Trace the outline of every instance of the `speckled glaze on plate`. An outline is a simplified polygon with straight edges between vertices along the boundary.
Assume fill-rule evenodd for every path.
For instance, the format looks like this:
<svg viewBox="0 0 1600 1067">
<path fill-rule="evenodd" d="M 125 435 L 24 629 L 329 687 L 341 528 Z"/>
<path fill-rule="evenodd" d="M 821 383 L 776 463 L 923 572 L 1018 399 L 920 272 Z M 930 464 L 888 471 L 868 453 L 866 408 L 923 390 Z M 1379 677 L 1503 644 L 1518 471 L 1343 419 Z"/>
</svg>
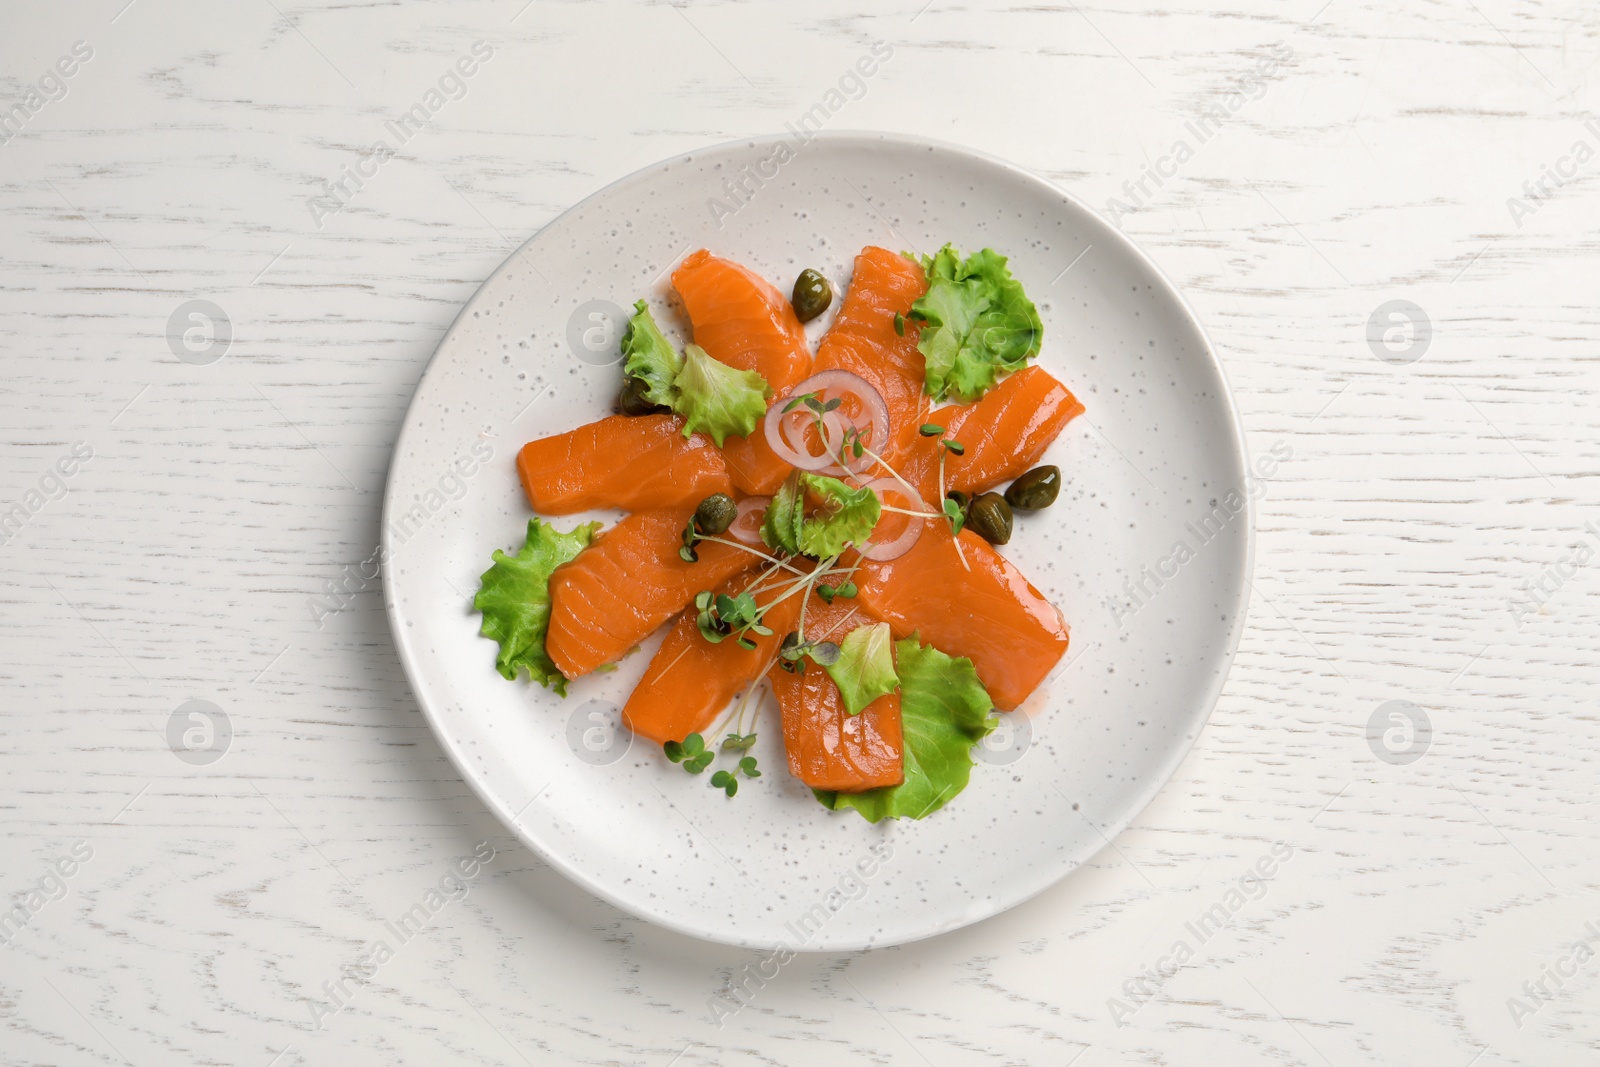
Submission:
<svg viewBox="0 0 1600 1067">
<path fill-rule="evenodd" d="M 659 163 L 605 188 L 556 219 L 509 258 L 459 313 L 419 384 L 392 459 L 383 517 L 387 608 L 403 666 L 441 743 L 488 806 L 528 845 L 580 885 L 633 914 L 698 937 L 744 946 L 836 951 L 907 942 L 979 921 L 1041 892 L 1105 847 L 1165 784 L 1203 726 L 1221 688 L 1243 623 L 1252 556 L 1251 486 L 1240 427 L 1219 362 L 1179 293 L 1120 232 L 1052 184 L 1006 163 L 954 146 L 877 133 L 832 133 L 801 143 L 787 136 L 722 145 Z M 768 701 L 755 751 L 767 773 L 730 800 L 614 726 L 617 711 L 654 650 L 654 639 L 612 673 L 576 680 L 565 699 L 527 682 L 502 680 L 469 602 L 494 549 L 520 546 L 530 513 L 514 473 L 515 452 L 526 441 L 608 415 L 618 384 L 615 312 L 646 296 L 680 343 L 688 336 L 666 277 L 679 258 L 702 246 L 755 268 L 786 293 L 803 267 L 822 270 L 843 291 L 855 253 L 866 244 L 930 253 L 947 241 L 968 252 L 989 245 L 1005 254 L 1044 318 L 1043 365 L 1088 405 L 1046 457 L 1065 472 L 1056 506 L 1019 519 L 1006 553 L 1063 612 L 1072 627 L 1072 648 L 1049 682 L 982 747 L 968 789 L 928 819 L 870 825 L 852 812 L 828 812 L 785 772 L 775 708 Z M 832 315 L 809 324 L 813 347 Z"/>
</svg>

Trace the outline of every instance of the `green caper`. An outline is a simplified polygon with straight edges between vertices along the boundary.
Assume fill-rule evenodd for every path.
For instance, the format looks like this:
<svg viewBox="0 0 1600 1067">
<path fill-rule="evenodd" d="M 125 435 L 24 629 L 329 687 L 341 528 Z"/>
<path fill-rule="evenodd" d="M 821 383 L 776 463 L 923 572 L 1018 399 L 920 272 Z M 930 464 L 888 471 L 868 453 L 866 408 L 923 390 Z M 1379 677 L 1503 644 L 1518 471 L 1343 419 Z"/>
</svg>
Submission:
<svg viewBox="0 0 1600 1067">
<path fill-rule="evenodd" d="M 730 527 L 737 516 L 738 508 L 734 500 L 725 493 L 716 493 L 702 500 L 698 506 L 694 516 L 694 525 L 702 535 L 720 535 Z"/>
<path fill-rule="evenodd" d="M 1001 494 L 990 492 L 980 496 L 972 502 L 968 512 L 967 527 L 991 543 L 999 545 L 1007 543 L 1011 537 L 1013 526 L 1013 514 L 1010 506 Z"/>
<path fill-rule="evenodd" d="M 621 414 L 629 416 L 638 416 L 671 412 L 670 408 L 653 403 L 646 395 L 649 386 L 644 380 L 633 375 L 627 375 L 616 402 L 616 410 Z"/>
<path fill-rule="evenodd" d="M 801 322 L 808 322 L 820 315 L 830 306 L 833 295 L 832 287 L 826 278 L 816 270 L 806 269 L 800 274 L 795 283 L 792 294 L 792 305 L 797 316 Z"/>
<path fill-rule="evenodd" d="M 1005 491 L 1005 499 L 1012 508 L 1029 511 L 1040 510 L 1053 504 L 1057 498 L 1061 484 L 1060 468 L 1051 464 L 1031 469 L 1015 480 Z"/>
</svg>

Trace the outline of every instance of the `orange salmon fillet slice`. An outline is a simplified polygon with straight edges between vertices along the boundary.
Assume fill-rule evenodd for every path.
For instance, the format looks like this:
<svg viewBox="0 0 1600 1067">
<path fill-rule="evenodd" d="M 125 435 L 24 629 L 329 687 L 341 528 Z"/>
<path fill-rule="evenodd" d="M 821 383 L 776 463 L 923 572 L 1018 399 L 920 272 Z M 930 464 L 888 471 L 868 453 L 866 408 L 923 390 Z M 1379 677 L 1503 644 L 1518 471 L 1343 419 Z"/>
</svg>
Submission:
<svg viewBox="0 0 1600 1067">
<path fill-rule="evenodd" d="M 811 361 L 804 330 L 787 299 L 763 278 L 743 266 L 701 249 L 689 255 L 671 277 L 690 317 L 695 343 L 720 362 L 739 369 L 759 372 L 778 398 L 810 374 Z M 724 459 L 734 485 L 745 494 L 772 494 L 792 468 L 772 451 L 759 427 L 749 438 L 730 437 L 724 441 Z"/>
<path fill-rule="evenodd" d="M 759 562 L 755 554 L 727 545 L 702 541 L 697 547 L 699 562 L 687 563 L 678 554 L 681 533 L 695 511 L 694 505 L 636 512 L 604 532 L 572 561 L 557 568 L 550 579 L 551 614 L 545 648 L 561 674 L 572 680 L 621 657 L 690 602 L 698 591 L 715 588 Z"/>
<path fill-rule="evenodd" d="M 900 784 L 904 779 L 900 697 L 897 692 L 877 698 L 857 715 L 848 716 L 837 686 L 823 668 L 807 659 L 804 674 L 793 674 L 775 665 L 767 673 L 779 704 L 789 769 L 798 780 L 815 789 L 850 792 Z M 852 629 L 881 621 L 853 600 L 837 599 L 830 606 L 812 595 L 806 610 L 806 638 L 839 642 Z"/>
<path fill-rule="evenodd" d="M 604 418 L 574 430 L 528 442 L 518 454 L 517 471 L 531 507 L 542 514 L 563 515 L 599 508 L 616 508 L 634 511 L 696 503 L 715 493 L 733 492 L 720 450 L 698 433 L 686 440 L 682 434 L 683 420 L 672 415 L 616 416 Z"/>
<path fill-rule="evenodd" d="M 837 317 L 821 342 L 816 361 L 816 370 L 835 369 L 853 372 L 874 386 L 883 398 L 890 414 L 891 436 L 883 455 L 894 466 L 918 438 L 918 427 L 926 421 L 930 403 L 924 393 L 925 359 L 917 348 L 920 324 L 904 318 L 904 336 L 894 332 L 895 315 L 908 316 L 913 303 L 927 291 L 924 269 L 904 256 L 870 245 L 856 257 L 853 276 Z"/>
<path fill-rule="evenodd" d="M 741 647 L 732 638 L 711 644 L 699 633 L 693 604 L 681 611 L 622 711 L 624 722 L 633 733 L 658 744 L 682 740 L 690 733 L 705 731 L 723 713 L 740 690 L 756 681 L 773 661 L 784 635 L 793 630 L 802 598 L 796 594 L 775 604 L 762 619 L 773 632 L 771 636 L 749 635 L 758 648 L 750 650 Z M 723 584 L 717 591 L 734 597 L 754 584 L 750 577 L 743 576 Z M 776 588 L 755 594 L 757 603 L 765 608 L 783 590 Z"/>
<path fill-rule="evenodd" d="M 1085 410 L 1075 396 L 1046 371 L 1033 365 L 1011 375 L 971 405 L 947 405 L 931 412 L 926 420 L 947 430 L 947 436 L 963 444 L 964 454 L 945 456 L 945 488 L 975 495 L 1019 476 L 1036 465 L 1067 423 Z M 926 501 L 937 506 L 938 486 L 939 437 L 921 438 L 913 445 L 901 472 L 907 481 L 918 488 Z"/>
<path fill-rule="evenodd" d="M 919 633 L 922 641 L 950 655 L 969 658 L 998 709 L 1009 711 L 1018 707 L 1047 676 L 1067 650 L 1070 635 L 1060 613 L 1017 568 L 978 535 L 964 529 L 959 536 L 970 571 L 963 566 L 947 527 L 932 523 L 908 553 L 890 562 L 863 562 L 858 580 L 858 600 L 869 610 L 889 623 L 897 638 Z"/>
</svg>

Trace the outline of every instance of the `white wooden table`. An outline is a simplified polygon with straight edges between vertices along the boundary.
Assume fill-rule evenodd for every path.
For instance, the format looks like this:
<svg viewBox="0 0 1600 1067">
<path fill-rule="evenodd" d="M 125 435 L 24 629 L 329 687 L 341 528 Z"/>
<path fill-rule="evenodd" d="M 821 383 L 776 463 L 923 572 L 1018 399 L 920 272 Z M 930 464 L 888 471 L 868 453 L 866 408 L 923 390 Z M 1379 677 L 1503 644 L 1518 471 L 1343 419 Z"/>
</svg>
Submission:
<svg viewBox="0 0 1600 1067">
<path fill-rule="evenodd" d="M 14 104 L 0 149 L 0 650 L 0 900 L 22 906 L 0 930 L 0 1064 L 302 1064 L 1293 1064 L 1566 1065 L 1600 1061 L 1600 872 L 1595 567 L 1600 511 L 1600 390 L 1595 69 L 1600 39 L 1592 2 L 1254 0 L 1247 6 L 880 4 L 486 0 L 368 5 L 280 0 L 98 0 L 10 6 L 0 36 L 0 106 Z M 1263 491 L 1251 624 L 1213 721 L 1175 781 L 1098 862 L 1022 908 L 951 935 L 891 950 L 796 960 L 719 1030 L 706 1000 L 758 956 L 667 934 L 594 900 L 515 845 L 464 786 L 431 737 L 397 665 L 371 567 L 384 467 L 413 385 L 454 312 L 513 246 L 599 185 L 675 152 L 795 122 L 875 40 L 894 54 L 831 126 L 899 130 L 966 143 L 1030 166 L 1119 220 L 1189 295 L 1226 361 L 1255 451 L 1292 453 Z M 420 904 L 427 922 L 382 965 L 353 966 L 364 947 Z M 382 165 L 362 156 L 408 111 L 419 127 Z M 190 325 L 198 300 L 226 315 L 228 344 Z M 463 884 L 450 874 L 482 841 L 497 852 Z"/>
</svg>

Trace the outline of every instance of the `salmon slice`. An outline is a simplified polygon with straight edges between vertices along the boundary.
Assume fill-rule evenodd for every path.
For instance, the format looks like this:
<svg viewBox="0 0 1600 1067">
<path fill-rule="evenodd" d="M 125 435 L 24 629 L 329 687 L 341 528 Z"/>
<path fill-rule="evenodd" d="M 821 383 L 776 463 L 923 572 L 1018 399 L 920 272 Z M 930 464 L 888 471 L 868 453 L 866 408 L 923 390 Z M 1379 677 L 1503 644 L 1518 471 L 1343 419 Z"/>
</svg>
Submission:
<svg viewBox="0 0 1600 1067">
<path fill-rule="evenodd" d="M 998 709 L 1009 711 L 1018 707 L 1052 670 L 1068 647 L 1068 629 L 1059 611 L 1009 562 L 980 537 L 964 529 L 959 536 L 970 571 L 963 566 L 947 528 L 931 525 L 908 552 L 894 561 L 863 563 L 857 579 L 859 601 L 867 609 L 888 622 L 898 638 L 918 633 L 922 641 L 950 655 L 969 658 Z"/>
<path fill-rule="evenodd" d="M 704 542 L 697 546 L 699 561 L 691 564 L 678 557 L 682 532 L 694 513 L 694 505 L 637 512 L 605 531 L 572 561 L 557 568 L 550 578 L 551 612 L 545 651 L 565 678 L 576 678 L 617 660 L 692 600 L 697 592 L 715 588 L 758 563 L 758 556 L 728 545 Z"/>
<path fill-rule="evenodd" d="M 816 370 L 837 369 L 852 372 L 872 384 L 884 399 L 890 415 L 891 437 L 883 455 L 894 466 L 918 438 L 918 427 L 926 422 L 930 403 L 924 393 L 925 361 L 917 347 L 920 324 L 904 318 L 904 336 L 894 332 L 895 315 L 908 316 L 913 302 L 926 292 L 926 275 L 921 267 L 904 256 L 870 245 L 856 257 L 853 276 L 835 321 L 821 342 L 816 361 Z"/>
<path fill-rule="evenodd" d="M 700 634 L 692 604 L 679 615 L 623 709 L 623 721 L 633 733 L 658 744 L 682 740 L 690 733 L 706 731 L 742 689 L 757 679 L 772 664 L 783 637 L 794 628 L 802 598 L 794 595 L 773 605 L 764 617 L 764 624 L 775 632 L 771 636 L 749 635 L 757 647 L 754 651 L 740 647 L 733 639 L 711 644 Z M 717 591 L 734 596 L 755 584 L 747 575 L 726 583 Z M 755 594 L 757 602 L 765 608 L 783 589 L 776 588 Z"/>
<path fill-rule="evenodd" d="M 807 659 L 805 674 L 793 674 L 775 665 L 767 672 L 780 707 L 789 770 L 798 780 L 815 789 L 852 793 L 901 783 L 904 777 L 900 698 L 898 692 L 879 697 L 854 717 L 847 714 L 838 688 L 823 668 Z M 806 638 L 839 642 L 853 628 L 880 622 L 855 601 L 839 598 L 830 606 L 812 595 L 806 610 Z"/>
<path fill-rule="evenodd" d="M 566 433 L 527 442 L 518 454 L 517 470 L 531 507 L 546 515 L 563 515 L 599 508 L 617 508 L 636 511 L 698 502 L 715 493 L 731 493 L 732 487 L 719 449 L 698 433 L 686 440 L 682 435 L 683 419 L 669 415 L 611 416 Z"/>
<path fill-rule="evenodd" d="M 927 420 L 948 430 L 948 436 L 964 445 L 963 455 L 948 454 L 945 461 L 945 488 L 976 495 L 1019 476 L 1036 465 L 1067 423 L 1086 409 L 1071 392 L 1043 369 L 1033 365 L 1011 375 L 971 405 L 949 405 L 932 411 Z M 941 448 L 938 438 L 923 438 L 916 444 L 902 471 L 907 480 L 922 491 L 927 502 L 938 501 L 938 459 Z"/>
<path fill-rule="evenodd" d="M 765 378 L 777 399 L 810 374 L 811 361 L 804 330 L 787 299 L 763 278 L 737 263 L 716 257 L 703 248 L 688 256 L 671 278 L 691 318 L 694 342 L 715 359 L 738 369 L 757 371 Z M 724 440 L 724 459 L 735 487 L 748 494 L 770 495 L 792 468 L 772 451 L 759 427 L 749 438 L 732 438 Z"/>
</svg>

